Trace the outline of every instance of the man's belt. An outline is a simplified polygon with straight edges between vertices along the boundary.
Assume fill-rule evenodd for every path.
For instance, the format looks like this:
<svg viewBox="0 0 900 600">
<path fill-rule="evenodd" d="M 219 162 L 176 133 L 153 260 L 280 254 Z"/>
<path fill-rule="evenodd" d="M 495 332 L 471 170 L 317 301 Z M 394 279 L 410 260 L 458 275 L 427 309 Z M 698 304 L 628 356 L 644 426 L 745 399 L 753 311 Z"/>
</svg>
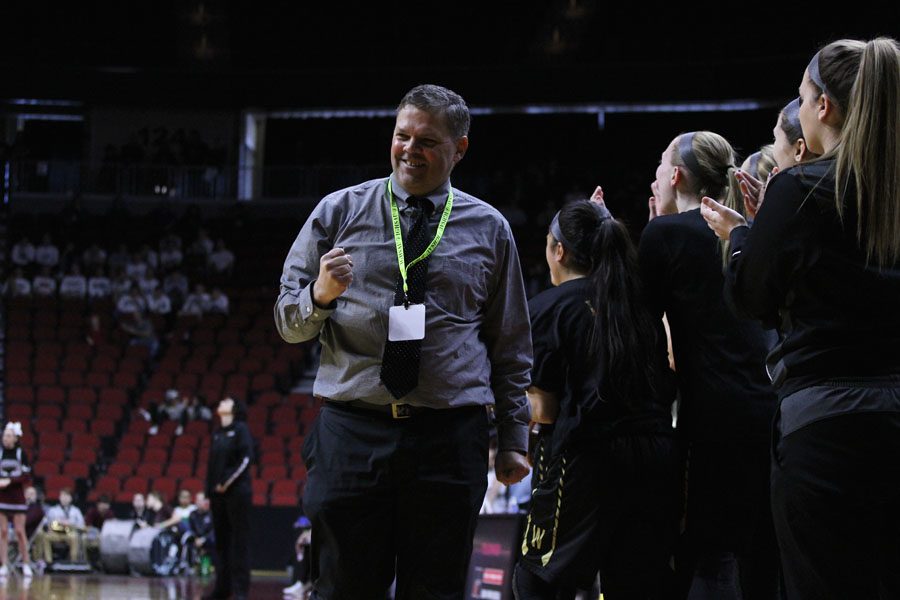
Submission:
<svg viewBox="0 0 900 600">
<path fill-rule="evenodd" d="M 394 419 L 405 419 L 416 415 L 433 412 L 434 409 L 401 403 L 383 404 L 375 404 L 359 400 L 341 401 L 328 399 L 330 398 L 318 397 L 323 401 L 336 408 L 379 413 Z"/>
</svg>

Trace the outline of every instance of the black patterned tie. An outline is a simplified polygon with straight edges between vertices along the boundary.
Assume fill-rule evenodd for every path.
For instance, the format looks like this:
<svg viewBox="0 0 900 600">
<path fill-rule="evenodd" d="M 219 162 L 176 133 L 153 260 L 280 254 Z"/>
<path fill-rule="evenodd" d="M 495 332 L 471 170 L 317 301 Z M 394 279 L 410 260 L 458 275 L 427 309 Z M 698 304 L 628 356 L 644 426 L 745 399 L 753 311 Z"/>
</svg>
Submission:
<svg viewBox="0 0 900 600">
<path fill-rule="evenodd" d="M 388 341 L 385 346 L 380 377 L 386 387 L 396 399 L 401 399 L 417 386 L 419 373 L 421 340 Z M 433 209 L 429 200 L 410 196 L 406 202 L 411 206 L 421 208 L 404 241 L 404 253 L 407 264 L 421 255 L 425 250 L 431 241 L 428 225 L 428 218 Z M 427 257 L 413 266 L 407 273 L 408 297 L 410 304 L 422 304 L 425 298 L 428 263 Z M 403 279 L 398 275 L 394 302 L 395 306 L 404 304 Z"/>
</svg>

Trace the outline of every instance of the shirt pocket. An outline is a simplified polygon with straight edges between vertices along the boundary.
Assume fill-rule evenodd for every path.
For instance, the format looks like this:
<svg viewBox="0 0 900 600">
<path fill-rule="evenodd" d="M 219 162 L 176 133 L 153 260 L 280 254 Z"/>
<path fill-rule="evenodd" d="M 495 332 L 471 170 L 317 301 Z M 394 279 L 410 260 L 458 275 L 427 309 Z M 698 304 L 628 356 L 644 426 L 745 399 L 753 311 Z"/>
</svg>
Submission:
<svg viewBox="0 0 900 600">
<path fill-rule="evenodd" d="M 426 305 L 441 312 L 445 318 L 471 322 L 481 313 L 487 298 L 487 271 L 479 262 L 472 263 L 450 257 L 431 257 L 428 267 L 428 287 L 426 295 Z"/>
</svg>

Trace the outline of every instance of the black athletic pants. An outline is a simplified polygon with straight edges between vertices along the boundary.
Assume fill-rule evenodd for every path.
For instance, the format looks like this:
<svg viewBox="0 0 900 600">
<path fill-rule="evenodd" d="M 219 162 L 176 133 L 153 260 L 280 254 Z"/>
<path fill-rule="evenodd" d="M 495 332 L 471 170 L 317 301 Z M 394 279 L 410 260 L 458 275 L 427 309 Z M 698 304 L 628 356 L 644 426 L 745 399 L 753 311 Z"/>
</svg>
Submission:
<svg viewBox="0 0 900 600">
<path fill-rule="evenodd" d="M 216 559 L 216 579 L 214 591 L 217 595 L 226 596 L 232 593 L 249 593 L 250 573 L 248 552 L 249 540 L 249 516 L 251 508 L 251 495 L 249 491 L 230 490 L 224 494 L 213 492 L 210 498 L 215 537 Z"/>
</svg>

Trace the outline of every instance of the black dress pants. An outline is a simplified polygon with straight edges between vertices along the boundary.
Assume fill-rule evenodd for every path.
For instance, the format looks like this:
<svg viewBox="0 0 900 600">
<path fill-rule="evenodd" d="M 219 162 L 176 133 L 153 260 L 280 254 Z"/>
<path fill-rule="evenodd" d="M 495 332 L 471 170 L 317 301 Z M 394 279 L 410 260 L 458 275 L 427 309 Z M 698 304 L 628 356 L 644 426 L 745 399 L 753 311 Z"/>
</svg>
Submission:
<svg viewBox="0 0 900 600">
<path fill-rule="evenodd" d="M 782 435 L 780 427 L 776 427 L 772 469 L 772 507 L 783 567 L 787 600 L 883 600 L 900 598 L 900 410 L 851 412 L 818 420 Z M 900 389 L 832 388 L 828 393 L 845 395 L 845 406 L 872 403 L 873 393 L 900 408 Z M 816 394 L 815 387 L 796 394 Z"/>
<path fill-rule="evenodd" d="M 224 494 L 213 492 L 210 499 L 215 537 L 216 562 L 216 577 L 214 593 L 220 596 L 227 596 L 233 593 L 249 593 L 250 575 L 248 552 L 249 538 L 249 516 L 251 508 L 251 495 L 249 490 L 230 490 Z"/>
<path fill-rule="evenodd" d="M 312 524 L 312 560 L 313 598 L 324 600 L 383 600 L 396 574 L 397 581 L 396 600 L 462 600 L 476 522 L 487 484 L 488 440 L 488 418 L 484 406 L 419 412 L 407 419 L 394 419 L 388 414 L 326 402 L 304 444 L 304 458 L 309 472 L 303 507 Z"/>
</svg>

